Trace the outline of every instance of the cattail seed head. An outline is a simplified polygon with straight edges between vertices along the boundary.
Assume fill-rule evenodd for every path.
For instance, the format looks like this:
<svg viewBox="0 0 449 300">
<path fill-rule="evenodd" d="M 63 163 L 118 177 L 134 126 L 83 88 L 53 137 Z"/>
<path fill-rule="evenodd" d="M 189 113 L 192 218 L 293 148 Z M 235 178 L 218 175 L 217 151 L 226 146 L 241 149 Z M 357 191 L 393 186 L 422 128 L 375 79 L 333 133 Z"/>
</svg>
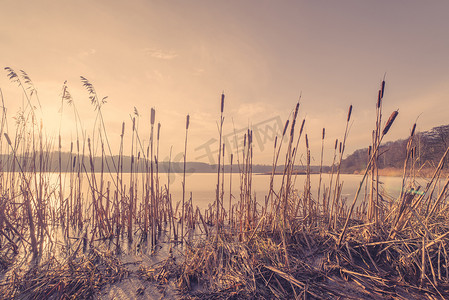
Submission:
<svg viewBox="0 0 449 300">
<path fill-rule="evenodd" d="M 125 136 L 124 135 L 125 129 L 125 122 L 122 123 L 122 128 L 121 137 Z"/>
<path fill-rule="evenodd" d="M 336 150 L 338 145 L 338 139 L 336 139 L 335 142 L 334 150 Z"/>
<path fill-rule="evenodd" d="M 415 122 L 412 128 L 411 135 L 409 136 L 413 137 L 415 132 L 416 127 L 416 123 Z"/>
<path fill-rule="evenodd" d="M 339 145 L 339 153 L 343 152 L 342 151 L 342 142 L 340 142 Z"/>
<path fill-rule="evenodd" d="M 12 144 L 8 134 L 6 133 L 4 133 L 4 135 L 9 145 L 11 146 Z"/>
<path fill-rule="evenodd" d="M 308 135 L 307 134 L 305 136 L 306 146 L 307 150 L 309 148 Z"/>
<path fill-rule="evenodd" d="M 371 144 L 368 148 L 368 155 L 370 158 L 371 154 L 372 148 Z"/>
<path fill-rule="evenodd" d="M 274 144 L 274 148 L 276 148 L 277 144 L 277 140 L 278 136 L 276 136 L 275 139 Z"/>
<path fill-rule="evenodd" d="M 154 125 L 155 121 L 155 109 L 153 108 L 151 108 L 151 118 L 150 122 L 151 120 L 151 125 Z"/>
<path fill-rule="evenodd" d="M 398 114 L 398 112 L 397 110 L 393 112 L 390 116 L 383 130 L 382 135 L 386 135 L 392 125 Z"/>
<path fill-rule="evenodd" d="M 325 138 L 325 128 L 323 128 L 322 131 L 322 140 L 326 139 Z"/>
<path fill-rule="evenodd" d="M 351 117 L 352 111 L 352 105 L 350 105 L 348 113 L 347 122 L 349 122 Z"/>
<path fill-rule="evenodd" d="M 186 118 L 186 130 L 188 130 L 189 126 L 189 124 L 190 118 L 189 113 Z"/>
<path fill-rule="evenodd" d="M 133 117 L 132 122 L 132 131 L 135 131 L 135 117 Z"/>
<path fill-rule="evenodd" d="M 159 121 L 158 125 L 157 134 L 157 140 L 159 140 L 160 136 L 160 131 L 161 125 Z"/>
<path fill-rule="evenodd" d="M 296 119 L 299 109 L 299 103 L 298 101 L 295 108 L 294 119 Z"/>
<path fill-rule="evenodd" d="M 385 97 L 384 96 L 385 86 L 385 80 L 383 80 L 381 86 L 381 98 Z"/>
<path fill-rule="evenodd" d="M 382 95 L 382 91 L 380 90 L 379 89 L 378 93 L 377 108 L 380 108 L 381 104 Z"/>
<path fill-rule="evenodd" d="M 223 143 L 222 147 L 223 153 L 223 158 L 225 155 L 225 143 Z"/>
<path fill-rule="evenodd" d="M 224 93 L 222 93 L 221 98 L 221 113 L 225 112 L 224 111 L 224 101 L 225 97 Z"/>
<path fill-rule="evenodd" d="M 304 127 L 305 123 L 305 119 L 303 119 L 300 130 L 300 136 L 302 134 Z"/>
<path fill-rule="evenodd" d="M 289 124 L 289 120 L 287 120 L 285 124 L 282 136 L 285 136 L 285 134 Z"/>
<path fill-rule="evenodd" d="M 293 119 L 291 127 L 290 136 L 291 137 L 293 137 L 294 133 L 294 128 L 296 123 L 296 119 Z"/>
<path fill-rule="evenodd" d="M 233 155 L 231 152 L 230 162 L 231 166 L 233 162 Z"/>
</svg>

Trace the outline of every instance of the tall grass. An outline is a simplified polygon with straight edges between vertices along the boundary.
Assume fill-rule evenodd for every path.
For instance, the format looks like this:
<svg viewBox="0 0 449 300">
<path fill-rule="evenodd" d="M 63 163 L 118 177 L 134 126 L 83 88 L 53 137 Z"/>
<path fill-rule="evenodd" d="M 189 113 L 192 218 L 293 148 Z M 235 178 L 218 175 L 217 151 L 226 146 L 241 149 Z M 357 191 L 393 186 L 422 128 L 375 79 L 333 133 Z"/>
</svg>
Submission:
<svg viewBox="0 0 449 300">
<path fill-rule="evenodd" d="M 8 126 L 7 110 L 3 101 L 0 148 L 3 152 L 0 176 L 0 266 L 5 270 L 13 268 L 12 261 L 30 250 L 37 267 L 61 245 L 57 240 L 63 238 L 66 252 L 62 257 L 73 264 L 79 261 L 81 249 L 118 271 L 123 267 L 95 247 L 99 241 L 109 241 L 117 254 L 122 253 L 125 236 L 130 247 L 145 252 L 148 235 L 152 255 L 166 243 L 171 250 L 162 265 L 147 270 L 143 265 L 139 270 L 140 277 L 163 282 L 171 273 L 181 292 L 192 290 L 191 280 L 195 280 L 207 286 L 209 297 L 223 293 L 230 296 L 277 298 L 294 297 L 326 298 L 341 297 L 357 291 L 357 297 L 398 295 L 408 288 L 408 295 L 425 294 L 440 297 L 447 296 L 446 284 L 449 279 L 447 247 L 449 227 L 443 222 L 448 216 L 448 176 L 440 189 L 438 185 L 448 149 L 423 190 L 414 185 L 414 136 L 416 125 L 411 130 L 403 169 L 402 188 L 399 198 L 390 200 L 381 193 L 377 162 L 381 156 L 380 147 L 398 115 L 397 111 L 382 125 L 382 101 L 385 90 L 385 80 L 381 85 L 376 106 L 375 125 L 370 153 L 354 199 L 348 205 L 342 195 L 341 169 L 351 122 L 352 105 L 349 109 L 341 142 L 335 141 L 330 175 L 322 173 L 326 130 L 322 129 L 318 191 L 315 199 L 311 174 L 312 150 L 304 119 L 299 127 L 299 101 L 274 141 L 272 165 L 264 201 L 259 201 L 253 191 L 254 131 L 249 127 L 241 140 L 242 147 L 234 153 L 226 147 L 230 158 L 229 165 L 225 165 L 225 146 L 223 142 L 224 106 L 225 94 L 221 95 L 218 129 L 218 164 L 215 202 L 204 210 L 195 208 L 193 194 L 186 200 L 187 146 L 190 116 L 186 117 L 182 180 L 182 199 L 172 199 L 170 182 L 171 150 L 168 165 L 168 180 L 166 184 L 160 181 L 159 143 L 161 123 L 157 124 L 155 141 L 155 108 L 150 109 L 149 144 L 144 146 L 140 140 L 137 109 L 129 127 L 123 122 L 116 157 L 112 153 L 102 112 L 107 98 L 100 99 L 92 83 L 85 78 L 81 78 L 96 115 L 96 120 L 90 135 L 82 127 L 81 119 L 65 82 L 61 102 L 73 106 L 77 141 L 70 141 L 70 152 L 65 160 L 62 150 L 65 140 L 59 131 L 57 143 L 48 137 L 32 103 L 40 100 L 28 74 L 7 68 L 7 76 L 19 86 L 24 94 L 24 105 L 18 115 L 15 130 Z M 13 271 L 0 287 L 0 295 L 14 297 L 43 290 L 43 285 L 24 289 L 27 274 L 12 280 Z M 233 197 L 232 169 L 235 160 L 239 171 L 239 196 Z M 304 150 L 306 176 L 298 178 L 297 159 Z M 128 133 L 131 139 L 129 162 L 123 151 Z M 50 165 L 53 148 L 58 155 L 57 166 Z M 172 249 L 181 243 L 182 247 L 175 262 Z M 130 167 L 129 181 L 125 182 L 124 168 L 128 163 Z M 229 204 L 225 205 L 224 196 L 229 183 Z M 231 173 L 228 184 L 224 176 L 229 167 Z M 52 234 L 63 227 L 63 237 Z M 64 288 L 60 287 L 46 293 L 53 295 Z M 304 178 L 304 184 L 295 184 L 299 178 Z M 125 273 L 115 272 L 117 279 Z M 275 186 L 276 175 L 281 183 Z M 363 292 L 353 286 L 363 286 Z M 364 185 L 366 196 L 361 197 Z M 57 179 L 51 178 L 56 170 Z M 58 272 L 67 272 L 62 267 Z"/>
</svg>

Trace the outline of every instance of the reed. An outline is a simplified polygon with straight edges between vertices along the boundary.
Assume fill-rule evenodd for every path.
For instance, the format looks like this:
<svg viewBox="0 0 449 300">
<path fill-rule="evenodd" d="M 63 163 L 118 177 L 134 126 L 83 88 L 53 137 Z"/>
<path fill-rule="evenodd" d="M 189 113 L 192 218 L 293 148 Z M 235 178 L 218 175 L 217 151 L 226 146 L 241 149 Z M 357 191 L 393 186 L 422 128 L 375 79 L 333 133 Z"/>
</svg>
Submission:
<svg viewBox="0 0 449 300">
<path fill-rule="evenodd" d="M 182 186 L 183 190 L 182 205 L 181 226 L 181 243 L 184 243 L 184 230 L 185 210 L 185 184 L 186 164 L 187 144 L 188 131 L 190 123 L 190 117 L 188 114 L 186 117 L 186 123 L 185 144 L 184 152 L 183 173 L 183 179 Z"/>
<path fill-rule="evenodd" d="M 322 138 L 321 149 L 320 162 L 319 179 L 317 195 L 317 204 L 319 207 L 320 195 L 322 183 L 323 164 L 324 149 L 325 133 L 325 128 L 323 128 L 322 131 Z M 323 214 L 325 214 L 325 197 L 323 197 L 322 210 L 323 208 Z"/>
<path fill-rule="evenodd" d="M 218 159 L 217 176 L 216 197 L 216 243 L 218 243 L 218 241 L 220 233 L 220 207 L 222 204 L 219 200 L 223 197 L 220 197 L 220 169 L 221 165 L 222 147 L 222 134 L 224 119 L 223 115 L 224 107 L 224 101 L 225 97 L 224 93 L 222 93 L 221 98 L 220 120 L 218 128 L 219 128 L 219 146 Z"/>
<path fill-rule="evenodd" d="M 346 219 L 345 224 L 341 233 L 338 240 L 337 244 L 338 248 L 341 244 L 345 235 L 354 207 L 360 192 L 369 169 L 377 154 L 377 152 L 380 146 L 380 143 L 385 135 L 387 134 L 390 128 L 398 114 L 398 111 L 394 111 L 391 115 L 385 126 L 376 149 L 374 149 L 366 170 L 365 171 L 360 184 L 358 188 L 352 204 L 349 211 Z"/>
<path fill-rule="evenodd" d="M 139 133 L 139 114 L 136 108 L 127 133 L 124 122 L 117 138 L 120 142 L 117 156 L 113 157 L 102 113 L 106 98 L 100 98 L 91 82 L 81 77 L 96 115 L 95 127 L 87 133 L 65 82 L 61 99 L 61 108 L 71 105 L 74 112 L 61 109 L 59 133 L 54 141 L 47 136 L 39 111 L 31 108 L 40 103 L 28 74 L 8 68 L 7 75 L 24 92 L 23 109 L 18 113 L 16 127 L 8 126 L 7 112 L 0 89 L 3 109 L 0 130 L 0 150 L 6 152 L 0 164 L 0 298 L 91 298 L 108 284 L 130 277 L 136 280 L 156 282 L 161 289 L 171 281 L 183 297 L 209 298 L 304 298 L 317 299 L 346 298 L 448 298 L 449 292 L 446 286 L 449 279 L 447 245 L 449 241 L 447 219 L 449 215 L 448 196 L 449 176 L 440 184 L 448 149 L 423 190 L 415 185 L 416 142 L 416 124 L 412 127 L 403 168 L 402 191 L 397 199 L 389 200 L 380 190 L 378 163 L 380 146 L 399 115 L 394 111 L 382 127 L 382 103 L 385 92 L 385 80 L 381 82 L 376 105 L 376 121 L 366 167 L 354 199 L 347 204 L 342 194 L 343 184 L 340 178 L 352 113 L 350 105 L 343 137 L 335 142 L 328 184 L 324 185 L 323 159 L 325 147 L 325 128 L 322 132 L 318 194 L 312 193 L 311 164 L 313 155 L 304 120 L 299 124 L 299 101 L 294 107 L 283 129 L 274 140 L 272 164 L 266 196 L 261 202 L 253 192 L 254 128 L 247 128 L 242 140 L 235 134 L 235 145 L 241 145 L 234 154 L 223 140 L 224 110 L 224 94 L 221 95 L 216 193 L 215 199 L 205 211 L 195 206 L 194 193 L 186 197 L 187 147 L 190 117 L 186 117 L 183 168 L 175 171 L 182 174 L 182 197 L 172 197 L 170 177 L 173 167 L 170 148 L 168 164 L 168 182 L 161 182 L 160 141 L 161 123 L 156 124 L 155 108 L 150 109 L 149 144 L 143 146 Z M 63 153 L 65 138 L 60 132 L 66 112 L 72 113 L 75 120 L 76 140 L 70 141 L 70 153 Z M 120 261 L 127 255 L 151 256 L 157 264 L 137 262 L 138 269 Z M 239 196 L 234 198 L 232 176 L 235 160 L 239 171 Z M 296 160 L 304 154 L 306 175 L 299 177 Z M 123 154 L 127 139 L 131 140 L 129 158 Z M 366 197 L 361 203 L 358 198 L 364 187 Z M 225 192 L 229 192 L 229 204 L 225 203 Z M 225 173 L 230 170 L 229 182 L 225 181 Z M 275 176 L 279 176 L 280 184 L 275 186 Z M 52 151 L 56 157 L 52 166 Z M 127 240 L 128 250 L 122 246 Z"/>
<path fill-rule="evenodd" d="M 233 198 L 232 191 L 232 177 L 233 171 L 232 173 L 233 159 L 233 155 L 231 152 L 230 157 L 230 167 L 229 184 L 229 208 L 228 212 L 229 222 L 229 226 L 231 226 L 232 218 L 232 196 Z"/>
<path fill-rule="evenodd" d="M 332 203 L 331 208 L 331 214 L 330 219 L 334 222 L 329 222 L 329 226 L 333 226 L 335 229 L 337 226 L 338 218 L 333 216 L 333 211 L 337 211 L 338 205 L 339 207 L 339 190 L 341 190 L 340 182 L 340 178 L 341 164 L 343 158 L 349 126 L 349 123 L 351 118 L 352 112 L 352 105 L 350 105 L 348 112 L 345 130 L 343 140 L 340 144 L 339 149 L 339 160 L 337 164 L 336 171 L 336 175 L 335 184 Z M 330 191 L 329 194 L 330 196 Z"/>
</svg>

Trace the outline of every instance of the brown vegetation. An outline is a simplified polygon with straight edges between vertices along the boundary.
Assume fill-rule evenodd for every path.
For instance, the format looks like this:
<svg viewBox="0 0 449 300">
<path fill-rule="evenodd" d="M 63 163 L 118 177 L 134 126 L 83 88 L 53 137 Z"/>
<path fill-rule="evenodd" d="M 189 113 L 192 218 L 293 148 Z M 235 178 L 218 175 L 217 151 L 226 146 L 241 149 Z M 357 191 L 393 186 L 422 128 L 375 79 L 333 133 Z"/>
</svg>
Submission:
<svg viewBox="0 0 449 300">
<path fill-rule="evenodd" d="M 243 139 L 243 148 L 234 154 L 240 171 L 239 192 L 229 199 L 229 206 L 224 203 L 224 146 L 220 145 L 215 202 L 203 211 L 194 207 L 192 197 L 174 202 L 170 194 L 170 182 L 160 183 L 158 171 L 159 125 L 154 153 L 153 128 L 155 121 L 155 110 L 151 116 L 151 144 L 145 149 L 140 142 L 137 110 L 132 120 L 132 144 L 130 181 L 125 183 L 122 169 L 124 126 L 122 132 L 118 159 L 108 163 L 104 156 L 112 155 L 101 111 L 107 98 L 99 98 L 92 84 L 86 78 L 82 79 L 98 117 L 89 139 L 82 129 L 72 145 L 70 171 L 64 178 L 69 181 L 68 189 L 61 189 L 62 173 L 58 174 L 59 187 L 55 188 L 45 153 L 53 144 L 45 138 L 43 128 L 36 124 L 36 114 L 31 103 L 37 96 L 26 72 L 17 73 L 8 68 L 8 76 L 22 88 L 28 104 L 21 113 L 15 133 L 7 132 L 5 109 L 2 115 L 1 132 L 5 137 L 0 146 L 14 161 L 1 162 L 0 185 L 0 262 L 1 272 L 0 295 L 4 298 L 89 298 L 106 284 L 131 276 L 165 285 L 176 281 L 180 295 L 186 299 L 273 298 L 336 299 L 378 299 L 443 298 L 449 296 L 448 216 L 448 179 L 442 188 L 439 184 L 446 154 L 435 167 L 427 185 L 421 189 L 415 182 L 417 172 L 412 144 L 415 136 L 411 134 L 404 163 L 402 192 L 398 199 L 391 199 L 379 192 L 379 150 L 383 138 L 393 124 L 398 112 L 393 112 L 386 124 L 382 126 L 381 111 L 385 85 L 383 80 L 379 94 L 373 142 L 356 196 L 348 204 L 341 196 L 342 184 L 339 176 L 352 110 L 350 106 L 343 140 L 335 143 L 335 164 L 328 185 L 323 179 L 318 198 L 312 194 L 310 180 L 310 151 L 303 121 L 298 127 L 299 101 L 290 116 L 283 133 L 274 143 L 271 179 L 264 199 L 257 199 L 252 192 L 253 133 L 249 128 Z M 138 254 L 156 255 L 162 246 L 169 247 L 165 258 L 150 266 L 142 264 L 137 271 L 131 271 L 120 261 L 126 245 Z M 306 153 L 308 174 L 301 194 L 296 184 L 295 164 L 300 147 Z M 275 187 L 272 182 L 279 164 L 283 164 L 280 187 Z M 77 112 L 65 85 L 61 102 L 72 105 L 78 120 Z M 219 132 L 224 124 L 224 94 L 221 100 Z M 101 170 L 95 170 L 95 160 L 101 160 Z M 187 116 L 185 145 L 190 121 Z M 25 164 L 35 171 L 23 172 Z M 183 192 L 187 188 L 184 177 Z M 81 160 L 86 154 L 88 161 Z"/>
</svg>

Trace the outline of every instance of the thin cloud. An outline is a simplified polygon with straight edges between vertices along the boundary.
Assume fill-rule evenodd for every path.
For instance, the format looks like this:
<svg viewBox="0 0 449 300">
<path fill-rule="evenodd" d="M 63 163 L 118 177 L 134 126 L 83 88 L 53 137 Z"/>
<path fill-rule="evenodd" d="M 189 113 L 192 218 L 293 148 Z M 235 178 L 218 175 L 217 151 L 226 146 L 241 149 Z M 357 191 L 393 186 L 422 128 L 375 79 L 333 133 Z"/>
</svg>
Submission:
<svg viewBox="0 0 449 300">
<path fill-rule="evenodd" d="M 178 55 L 175 51 L 165 51 L 161 49 L 149 48 L 145 48 L 144 51 L 146 54 L 158 59 L 167 60 L 171 60 L 179 56 Z"/>
<path fill-rule="evenodd" d="M 87 49 L 89 50 L 85 50 L 79 53 L 79 57 L 87 57 L 95 54 L 96 53 L 96 49 Z"/>
<path fill-rule="evenodd" d="M 266 104 L 259 102 L 253 102 L 251 103 L 246 103 L 240 104 L 240 105 L 237 112 L 239 115 L 246 116 L 254 116 L 267 113 L 269 112 L 269 110 Z"/>
<path fill-rule="evenodd" d="M 194 68 L 193 74 L 194 76 L 198 76 L 204 74 L 205 70 L 205 69 L 200 68 L 196 68 L 195 70 Z"/>
</svg>

